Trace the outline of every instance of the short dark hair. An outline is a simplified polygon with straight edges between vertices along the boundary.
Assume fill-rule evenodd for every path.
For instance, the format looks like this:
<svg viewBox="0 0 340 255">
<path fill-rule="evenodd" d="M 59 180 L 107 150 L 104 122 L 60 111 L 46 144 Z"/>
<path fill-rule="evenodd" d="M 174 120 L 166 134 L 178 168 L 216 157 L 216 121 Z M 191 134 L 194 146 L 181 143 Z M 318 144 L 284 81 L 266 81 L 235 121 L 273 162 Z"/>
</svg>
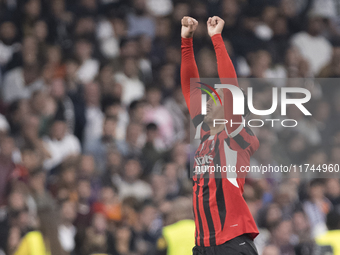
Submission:
<svg viewBox="0 0 340 255">
<path fill-rule="evenodd" d="M 149 131 L 154 131 L 158 130 L 158 126 L 154 123 L 152 121 L 150 124 L 149 122 L 146 126 L 146 130 Z"/>
</svg>

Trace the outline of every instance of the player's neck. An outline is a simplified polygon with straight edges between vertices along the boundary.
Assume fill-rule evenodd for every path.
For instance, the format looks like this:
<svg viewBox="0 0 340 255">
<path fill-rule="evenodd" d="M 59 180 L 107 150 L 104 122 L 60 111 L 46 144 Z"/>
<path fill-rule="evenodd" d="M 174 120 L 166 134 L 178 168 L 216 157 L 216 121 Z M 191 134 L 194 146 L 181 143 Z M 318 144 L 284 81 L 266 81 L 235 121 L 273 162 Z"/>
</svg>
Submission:
<svg viewBox="0 0 340 255">
<path fill-rule="evenodd" d="M 208 124 L 208 125 L 210 129 L 210 135 L 214 135 L 218 133 L 224 129 L 224 125 L 215 125 L 215 128 L 212 122 L 211 124 Z"/>
</svg>

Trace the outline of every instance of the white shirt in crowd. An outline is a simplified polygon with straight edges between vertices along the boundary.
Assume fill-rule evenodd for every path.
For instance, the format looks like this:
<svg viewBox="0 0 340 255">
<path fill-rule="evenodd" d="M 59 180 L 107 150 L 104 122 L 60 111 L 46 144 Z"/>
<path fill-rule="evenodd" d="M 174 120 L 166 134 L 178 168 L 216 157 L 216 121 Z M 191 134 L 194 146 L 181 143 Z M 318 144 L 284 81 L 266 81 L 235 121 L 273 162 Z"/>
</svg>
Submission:
<svg viewBox="0 0 340 255">
<path fill-rule="evenodd" d="M 128 106 L 132 101 L 140 99 L 144 96 L 145 90 L 144 85 L 137 77 L 135 78 L 131 78 L 127 77 L 124 73 L 116 73 L 115 78 L 116 82 L 122 85 L 122 96 L 121 100 L 124 105 Z"/>
<path fill-rule="evenodd" d="M 72 252 L 74 250 L 75 246 L 75 237 L 77 230 L 76 232 L 76 227 L 72 225 L 68 226 L 64 225 L 60 225 L 58 228 L 58 234 L 60 243 L 64 251 L 68 252 Z"/>
<path fill-rule="evenodd" d="M 25 85 L 23 70 L 20 66 L 10 71 L 4 76 L 3 87 L 3 99 L 5 103 L 10 103 L 18 99 L 29 98 L 30 98 L 34 91 L 42 90 L 44 86 L 43 80 L 39 79 L 31 83 L 32 84 Z"/>
<path fill-rule="evenodd" d="M 315 75 L 319 73 L 324 66 L 328 64 L 331 59 L 332 53 L 332 46 L 328 40 L 322 36 L 312 36 L 306 32 L 300 32 L 293 36 L 292 40 L 292 44 L 297 47 L 302 55 L 309 63 L 312 71 Z"/>
<path fill-rule="evenodd" d="M 151 186 L 147 183 L 141 180 L 137 180 L 132 183 L 127 182 L 123 180 L 120 180 L 122 181 L 116 183 L 119 191 L 119 193 L 121 200 L 130 196 L 136 197 L 139 200 L 144 200 L 148 198 L 151 198 L 153 193 L 152 190 Z"/>
<path fill-rule="evenodd" d="M 53 140 L 49 137 L 45 137 L 43 140 L 46 146 L 46 148 L 49 152 L 51 154 L 51 158 L 45 160 L 43 165 L 46 170 L 50 170 L 58 165 L 66 158 L 72 155 L 75 155 L 80 154 L 81 150 L 80 142 L 79 141 L 74 135 L 70 134 L 66 134 L 62 140 Z"/>
<path fill-rule="evenodd" d="M 94 80 L 99 71 L 99 63 L 97 60 L 93 59 L 89 59 L 82 63 L 77 72 L 77 76 L 80 82 L 85 83 L 85 84 Z"/>
<path fill-rule="evenodd" d="M 84 146 L 85 150 L 90 150 L 90 147 L 101 137 L 102 133 L 103 126 L 104 116 L 100 108 L 98 107 L 87 107 L 86 110 L 86 122 L 83 139 L 84 143 Z"/>
</svg>

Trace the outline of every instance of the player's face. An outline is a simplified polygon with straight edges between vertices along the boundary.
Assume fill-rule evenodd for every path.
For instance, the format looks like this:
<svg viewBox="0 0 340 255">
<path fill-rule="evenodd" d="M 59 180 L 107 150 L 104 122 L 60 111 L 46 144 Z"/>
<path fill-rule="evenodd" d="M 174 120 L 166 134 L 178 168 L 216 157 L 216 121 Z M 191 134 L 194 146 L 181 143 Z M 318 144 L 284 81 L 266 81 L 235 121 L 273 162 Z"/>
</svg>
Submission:
<svg viewBox="0 0 340 255">
<path fill-rule="evenodd" d="M 214 98 L 217 103 L 217 105 L 216 106 L 212 98 L 210 98 L 207 102 L 207 114 L 204 118 L 204 122 L 208 124 L 209 125 L 213 125 L 214 118 L 215 119 L 224 119 L 224 111 L 223 107 L 220 103 L 216 95 L 214 94 L 213 93 Z M 223 91 L 222 89 L 218 89 L 217 91 L 223 103 Z"/>
</svg>

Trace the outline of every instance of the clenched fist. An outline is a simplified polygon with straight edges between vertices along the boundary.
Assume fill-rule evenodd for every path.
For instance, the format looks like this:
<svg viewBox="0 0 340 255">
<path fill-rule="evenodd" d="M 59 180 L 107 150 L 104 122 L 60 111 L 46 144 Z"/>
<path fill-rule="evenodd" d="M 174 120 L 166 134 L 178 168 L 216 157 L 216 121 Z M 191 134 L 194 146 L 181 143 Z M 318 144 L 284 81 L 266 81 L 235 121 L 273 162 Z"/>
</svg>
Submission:
<svg viewBox="0 0 340 255">
<path fill-rule="evenodd" d="M 192 17 L 184 16 L 181 21 L 182 26 L 181 31 L 181 36 L 184 38 L 189 38 L 193 37 L 194 32 L 196 29 L 198 25 L 198 21 Z"/>
<path fill-rule="evenodd" d="M 220 34 L 222 31 L 225 23 L 224 20 L 217 16 L 213 16 L 208 19 L 207 24 L 208 33 L 210 37 L 214 36 L 216 34 Z"/>
</svg>

